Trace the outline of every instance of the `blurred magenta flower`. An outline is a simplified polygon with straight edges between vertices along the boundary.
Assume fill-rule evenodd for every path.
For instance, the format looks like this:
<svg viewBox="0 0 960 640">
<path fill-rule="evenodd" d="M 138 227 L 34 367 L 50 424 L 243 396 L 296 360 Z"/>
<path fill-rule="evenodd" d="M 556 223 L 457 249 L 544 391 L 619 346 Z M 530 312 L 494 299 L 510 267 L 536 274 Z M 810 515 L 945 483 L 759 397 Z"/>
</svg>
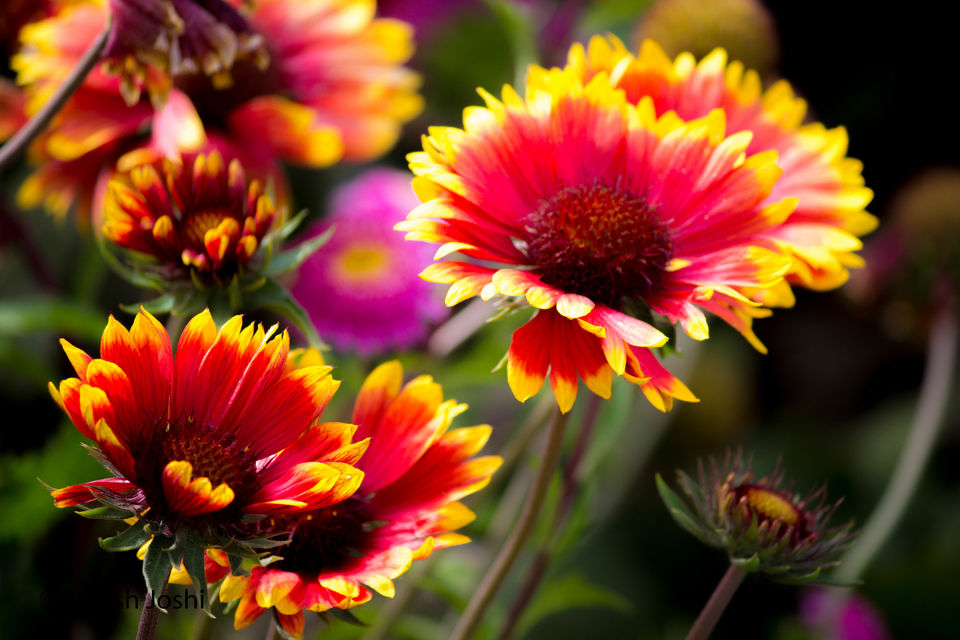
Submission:
<svg viewBox="0 0 960 640">
<path fill-rule="evenodd" d="M 831 593 L 829 589 L 822 589 L 809 590 L 802 596 L 800 604 L 800 617 L 805 626 L 820 633 L 826 632 L 825 640 L 891 640 L 893 636 L 889 633 L 882 615 L 869 601 L 852 592 L 842 605 L 838 614 L 830 625 L 825 628 L 824 624 Z"/>
<path fill-rule="evenodd" d="M 422 264 L 432 258 L 430 246 L 404 242 L 402 233 L 393 230 L 393 226 L 418 204 L 407 173 L 383 168 L 370 170 L 333 193 L 328 218 L 312 225 L 305 234 L 306 239 L 323 233 L 333 224 L 336 228 L 329 243 L 302 265 L 292 289 L 293 295 L 308 312 L 321 337 L 339 349 L 350 349 L 367 356 L 409 346 L 426 337 L 431 324 L 446 316 L 445 306 L 434 294 L 434 287 L 418 277 Z"/>
</svg>

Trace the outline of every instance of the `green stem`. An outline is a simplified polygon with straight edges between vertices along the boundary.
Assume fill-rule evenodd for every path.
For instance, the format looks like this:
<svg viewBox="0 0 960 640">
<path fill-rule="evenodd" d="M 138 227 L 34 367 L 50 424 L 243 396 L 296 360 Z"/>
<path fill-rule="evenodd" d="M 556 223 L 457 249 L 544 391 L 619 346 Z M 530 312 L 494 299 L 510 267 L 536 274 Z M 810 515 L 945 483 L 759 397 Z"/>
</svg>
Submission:
<svg viewBox="0 0 960 640">
<path fill-rule="evenodd" d="M 168 581 L 168 577 L 164 581 L 155 598 L 148 592 L 141 612 L 141 616 L 137 633 L 136 640 L 155 640 L 157 628 L 159 617 L 159 610 L 154 601 L 162 597 L 166 592 Z"/>
<path fill-rule="evenodd" d="M 536 477 L 523 510 L 512 532 L 484 577 L 453 632 L 450 640 L 467 640 L 471 635 L 508 574 L 533 529 L 542 508 L 553 473 L 557 465 L 562 447 L 565 428 L 568 420 L 568 414 L 563 414 L 557 408 L 548 434 L 545 451 Z"/>
<path fill-rule="evenodd" d="M 112 28 L 112 17 L 97 38 L 86 51 L 76 67 L 53 95 L 29 121 L 14 134 L 0 150 L 0 176 L 13 163 L 38 135 L 43 132 L 69 99 L 77 90 L 98 62 L 105 47 Z"/>
<path fill-rule="evenodd" d="M 685 640 L 704 640 L 709 637 L 719 619 L 747 574 L 743 569 L 731 564 L 692 626 Z"/>
<path fill-rule="evenodd" d="M 551 545 L 554 540 L 559 537 L 574 501 L 578 484 L 577 477 L 580 465 L 590 444 L 603 399 L 593 394 L 588 401 L 578 436 L 571 455 L 563 469 L 563 488 L 559 503 L 553 515 L 550 530 L 554 533 L 538 551 L 515 597 L 505 623 L 500 632 L 500 640 L 506 640 L 511 637 L 523 613 L 535 594 L 552 560 Z"/>
<path fill-rule="evenodd" d="M 904 514 L 917 487 L 930 458 L 949 398 L 957 358 L 958 325 L 955 308 L 951 301 L 939 310 L 933 320 L 928 347 L 926 365 L 918 405 L 906 442 L 886 490 L 853 546 L 845 556 L 834 576 L 846 582 L 857 581 L 886 541 Z"/>
<path fill-rule="evenodd" d="M 503 461 L 500 468 L 492 481 L 491 486 L 504 481 L 508 476 L 507 472 L 515 466 L 529 447 L 530 443 L 548 422 L 553 412 L 555 405 L 555 399 L 550 395 L 544 394 L 533 408 L 530 413 L 520 426 L 514 430 L 510 438 L 498 453 Z M 487 489 L 488 496 L 491 491 Z"/>
</svg>

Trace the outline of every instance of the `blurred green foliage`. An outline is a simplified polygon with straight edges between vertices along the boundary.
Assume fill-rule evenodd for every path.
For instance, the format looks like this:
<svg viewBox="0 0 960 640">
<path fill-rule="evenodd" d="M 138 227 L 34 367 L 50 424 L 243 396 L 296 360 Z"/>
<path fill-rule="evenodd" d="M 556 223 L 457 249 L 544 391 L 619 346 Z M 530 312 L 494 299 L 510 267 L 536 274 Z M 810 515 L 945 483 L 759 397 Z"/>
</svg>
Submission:
<svg viewBox="0 0 960 640">
<path fill-rule="evenodd" d="M 556 531 L 549 523 L 562 489 L 555 479 L 540 527 L 477 637 L 495 637 L 538 549 L 547 549 L 554 558 L 516 629 L 518 638 L 681 638 L 725 569 L 723 554 L 704 547 L 676 527 L 656 495 L 652 474 L 692 468 L 697 457 L 737 446 L 754 453 L 756 469 L 771 469 L 780 457 L 800 488 L 828 482 L 831 497 L 847 496 L 838 518 L 867 519 L 900 452 L 916 397 L 923 361 L 923 335 L 907 343 L 885 334 L 876 309 L 853 306 L 839 293 L 800 295 L 795 309 L 782 310 L 756 326 L 771 355 L 758 355 L 734 332 L 713 322 L 711 339 L 702 345 L 682 344 L 682 356 L 668 363 L 703 401 L 658 414 L 629 385 L 617 380 L 582 463 L 577 492 L 565 525 Z M 126 590 L 142 594 L 142 581 L 134 554 L 108 554 L 97 548 L 96 539 L 116 532 L 109 523 L 92 523 L 57 509 L 37 478 L 57 487 L 99 478 L 105 472 L 79 445 L 85 439 L 66 421 L 46 392 L 46 382 L 73 375 L 56 341 L 62 336 L 94 354 L 109 312 L 128 325 L 130 318 L 120 307 L 144 296 L 108 272 L 89 234 L 37 211 L 19 211 L 12 205 L 24 168 L 0 178 L 0 205 L 19 236 L 0 236 L 0 521 L 0 636 L 15 637 L 132 638 L 140 612 L 116 605 Z M 847 125 L 853 156 L 864 160 L 866 181 L 878 194 L 872 209 L 882 217 L 886 201 L 909 174 L 930 163 L 955 160 L 957 134 L 939 123 L 955 121 L 954 102 L 925 92 L 946 82 L 927 63 L 934 56 L 894 44 L 915 31 L 931 42 L 946 42 L 913 6 L 872 14 L 881 23 L 866 29 L 860 9 L 820 1 L 770 4 L 782 36 L 783 72 L 829 126 Z M 895 637 L 922 639 L 955 637 L 956 575 L 960 574 L 960 467 L 960 409 L 954 401 L 938 451 L 905 520 L 871 567 L 861 592 L 881 611 Z M 463 108 L 480 102 L 476 86 L 497 92 L 515 77 L 517 44 L 539 26 L 525 13 L 533 1 L 510 7 L 499 2 L 471 5 L 422 35 L 415 63 L 423 75 L 427 108 L 384 162 L 404 167 L 403 154 L 417 149 L 427 125 L 459 125 Z M 383 638 L 443 640 L 476 586 L 522 497 L 542 446 L 536 436 L 511 468 L 504 468 L 488 489 L 466 500 L 479 518 L 464 530 L 475 542 L 435 554 L 425 570 L 396 580 L 408 604 Z M 417 351 L 399 353 L 407 378 L 426 372 L 444 385 L 445 394 L 471 405 L 457 425 L 491 423 L 495 430 L 485 452 L 503 451 L 520 432 L 540 398 L 518 406 L 496 366 L 528 311 L 485 326 L 443 359 Z M 808 638 L 796 615 L 800 591 L 748 578 L 721 621 L 714 638 Z M 635 0 L 586 2 L 574 35 L 610 31 L 626 39 L 648 2 Z M 347 421 L 358 386 L 377 361 L 334 351 L 326 355 L 342 385 L 324 416 Z M 321 173 L 290 168 L 297 202 L 319 218 L 329 190 L 361 169 L 342 165 Z M 308 615 L 308 638 L 355 640 L 374 628 L 324 623 Z M 160 639 L 187 638 L 197 619 L 194 611 L 179 610 L 161 620 Z M 232 632 L 232 614 L 212 622 L 216 637 L 264 637 L 267 616 L 243 633 Z M 391 602 L 378 597 L 354 613 L 371 625 L 390 612 Z M 568 456 L 589 394 L 582 388 L 568 436 Z M 539 42 L 540 51 L 562 59 L 565 44 Z M 274 321 L 266 312 L 249 317 Z"/>
</svg>

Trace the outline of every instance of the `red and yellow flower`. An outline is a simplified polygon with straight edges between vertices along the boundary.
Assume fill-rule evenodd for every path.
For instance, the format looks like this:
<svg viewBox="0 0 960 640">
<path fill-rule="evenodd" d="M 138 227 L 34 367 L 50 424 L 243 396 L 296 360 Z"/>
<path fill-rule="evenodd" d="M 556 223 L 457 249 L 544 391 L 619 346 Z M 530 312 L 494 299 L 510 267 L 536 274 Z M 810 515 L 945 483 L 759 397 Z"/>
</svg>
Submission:
<svg viewBox="0 0 960 640">
<path fill-rule="evenodd" d="M 402 366 L 395 361 L 381 365 L 370 374 L 357 397 L 352 420 L 358 426 L 357 436 L 369 438 L 370 445 L 357 467 L 363 471 L 363 482 L 351 499 L 301 515 L 273 519 L 294 531 L 290 544 L 273 551 L 283 559 L 265 566 L 253 567 L 249 576 L 232 576 L 224 554 L 216 550 L 208 551 L 206 562 L 207 580 L 212 583 L 225 576 L 219 595 L 223 603 L 239 599 L 234 626 L 244 628 L 273 606 L 279 625 L 298 638 L 302 635 L 305 610 L 321 612 L 334 608 L 346 609 L 370 600 L 373 591 L 392 598 L 394 591 L 393 580 L 406 571 L 414 561 L 428 557 L 434 550 L 467 542 L 468 538 L 453 531 L 472 521 L 474 514 L 458 500 L 484 487 L 502 460 L 494 456 L 474 457 L 491 435 L 488 425 L 449 430 L 451 421 L 467 407 L 443 398 L 441 387 L 428 376 L 417 377 L 402 387 Z"/>
<path fill-rule="evenodd" d="M 11 137 L 21 127 L 26 123 L 25 108 L 25 99 L 21 91 L 14 85 L 5 79 L 0 77 L 0 143 Z"/>
<path fill-rule="evenodd" d="M 185 162 L 166 160 L 134 168 L 129 174 L 117 174 L 110 182 L 104 206 L 104 236 L 117 245 L 150 256 L 158 262 L 157 267 L 171 277 L 188 277 L 191 269 L 201 278 L 229 279 L 249 262 L 278 217 L 278 212 L 258 181 L 247 182 L 242 165 L 235 159 L 226 167 L 219 151 L 206 156 L 201 154 Z"/>
<path fill-rule="evenodd" d="M 823 291 L 840 286 L 849 278 L 849 268 L 862 266 L 863 260 L 855 253 L 863 246 L 859 238 L 875 228 L 877 220 L 863 209 L 872 200 L 872 191 L 864 186 L 861 162 L 846 156 L 848 137 L 844 127 L 828 129 L 818 122 L 804 124 L 806 101 L 797 97 L 787 81 L 778 81 L 764 91 L 758 74 L 738 62 L 728 63 L 726 51 L 718 48 L 698 62 L 689 52 L 671 60 L 653 40 L 644 41 L 634 56 L 616 38 L 594 37 L 585 48 L 580 44 L 572 46 L 567 63 L 586 82 L 599 73 L 606 75 L 612 85 L 625 91 L 628 103 L 651 101 L 658 116 L 670 112 L 686 120 L 704 117 L 714 109 L 722 109 L 726 116 L 728 133 L 751 132 L 751 137 L 745 153 L 754 154 L 770 150 L 777 152 L 777 165 L 783 170 L 767 199 L 768 203 L 795 197 L 797 206 L 784 223 L 763 232 L 762 236 L 793 258 L 785 282 L 771 289 L 757 293 L 767 305 L 790 306 L 794 302 L 789 283 Z M 550 73 L 534 69 L 528 81 L 535 85 L 549 81 Z"/>
<path fill-rule="evenodd" d="M 656 480 L 659 493 L 677 524 L 705 544 L 724 550 L 732 564 L 746 571 L 763 573 L 775 581 L 793 584 L 822 581 L 821 570 L 837 565 L 837 553 L 850 545 L 855 537 L 852 521 L 831 526 L 830 521 L 842 500 L 832 504 L 827 501 L 824 486 L 806 495 L 784 488 L 785 474 L 779 463 L 770 475 L 757 478 L 749 462 L 740 455 L 728 454 L 723 464 L 712 458 L 707 471 L 702 460 L 698 464 L 699 471 L 697 480 L 681 471 L 676 472 L 684 496 L 677 495 L 657 473 Z"/>
<path fill-rule="evenodd" d="M 243 328 L 241 316 L 233 317 L 218 331 L 209 312 L 198 314 L 186 325 L 174 357 L 166 330 L 146 311 L 141 310 L 129 331 L 111 317 L 101 339 L 100 358 L 93 358 L 64 340 L 63 347 L 77 374 L 49 390 L 83 435 L 95 441 L 97 455 L 114 476 L 52 491 L 57 507 L 69 507 L 100 500 L 133 512 L 160 534 L 172 536 L 184 527 L 218 536 L 242 536 L 252 526 L 245 517 L 252 514 L 280 516 L 337 504 L 354 493 L 364 474 L 353 466 L 368 444 L 366 440 L 351 442 L 355 427 L 339 423 L 316 423 L 339 384 L 330 377 L 330 367 L 319 365 L 298 366 L 297 353 L 290 353 L 288 335 L 251 324 Z"/>
<path fill-rule="evenodd" d="M 144 97 L 129 106 L 122 96 L 133 97 L 107 66 L 93 71 L 44 136 L 33 146 L 31 158 L 40 169 L 28 179 L 20 193 L 22 206 L 45 205 L 62 215 L 74 203 L 81 218 L 88 214 L 96 185 L 106 183 L 89 174 L 109 173 L 126 152 L 139 150 L 134 159 L 120 162 L 126 168 L 143 162 L 142 148 L 172 159 L 179 152 L 221 151 L 226 159 L 238 158 L 250 173 L 263 180 L 278 178 L 280 160 L 322 168 L 343 159 L 362 162 L 383 154 L 395 143 L 402 125 L 422 110 L 418 75 L 402 66 L 413 52 L 410 26 L 394 20 L 374 19 L 375 4 L 367 0 L 253 0 L 237 7 L 249 30 L 246 42 L 261 42 L 269 56 L 269 65 L 261 55 L 235 56 L 227 74 L 223 59 L 213 77 L 185 68 L 164 79 L 172 85 L 166 105 L 157 109 Z M 109 14 L 105 0 L 78 0 L 62 7 L 52 17 L 27 26 L 21 34 L 22 48 L 12 63 L 28 96 L 27 113 L 33 113 L 45 102 L 105 26 Z M 176 0 L 175 7 L 186 4 L 196 9 L 196 3 Z M 281 179 L 277 191 L 285 192 Z"/>
<path fill-rule="evenodd" d="M 532 320 L 514 334 L 507 361 L 508 382 L 521 402 L 538 392 L 548 372 L 560 409 L 568 412 L 575 400 L 578 376 L 596 394 L 608 398 L 614 372 L 641 386 L 651 403 L 666 411 L 674 398 L 695 401 L 689 390 L 662 367 L 649 349 L 665 344 L 667 337 L 644 319 L 656 312 L 697 340 L 708 337 L 705 309 L 723 318 L 758 346 L 750 321 L 770 312 L 743 293 L 777 286 L 791 263 L 766 236 L 787 220 L 797 201 L 771 197 L 780 174 L 775 151 L 749 154 L 750 132 L 727 135 L 724 111 L 716 110 L 688 122 L 671 112 L 658 116 L 649 97 L 632 104 L 603 71 L 584 84 L 575 66 L 560 70 L 532 69 L 525 99 L 506 86 L 501 100 L 481 91 L 487 108 L 471 107 L 464 112 L 464 129 L 435 127 L 424 140 L 424 151 L 409 155 L 415 189 L 423 202 L 398 228 L 408 231 L 407 239 L 439 243 L 438 260 L 455 251 L 481 262 L 443 261 L 426 268 L 421 277 L 451 285 L 446 302 L 451 305 L 478 294 L 487 299 L 497 295 L 521 297 L 538 310 Z"/>
<path fill-rule="evenodd" d="M 148 87 L 160 100 L 171 85 L 171 76 L 194 73 L 207 74 L 218 87 L 232 85 L 231 70 L 235 62 L 248 59 L 262 70 L 267 68 L 269 60 L 262 36 L 253 32 L 249 24 L 231 3 L 221 0 L 108 0 L 113 23 L 102 57 L 107 61 L 107 72 L 121 76 L 121 93 L 129 104 L 139 102 L 142 87 Z"/>
</svg>

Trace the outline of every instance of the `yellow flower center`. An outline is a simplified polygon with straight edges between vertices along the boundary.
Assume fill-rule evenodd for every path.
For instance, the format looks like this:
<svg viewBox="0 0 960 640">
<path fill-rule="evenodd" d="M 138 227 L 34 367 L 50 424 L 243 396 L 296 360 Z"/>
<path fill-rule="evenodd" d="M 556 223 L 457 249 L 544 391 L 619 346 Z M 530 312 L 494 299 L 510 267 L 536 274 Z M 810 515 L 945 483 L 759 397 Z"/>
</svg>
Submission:
<svg viewBox="0 0 960 640">
<path fill-rule="evenodd" d="M 200 249 L 204 247 L 204 237 L 208 230 L 214 229 L 225 219 L 231 216 L 226 212 L 222 210 L 204 210 L 192 214 L 187 217 L 182 224 L 182 237 L 186 245 L 196 249 Z"/>
<path fill-rule="evenodd" d="M 742 488 L 742 495 L 746 497 L 748 505 L 761 517 L 773 520 L 779 520 L 788 525 L 796 525 L 800 520 L 802 515 L 799 509 L 791 502 L 776 492 L 761 487 L 748 485 Z"/>
<path fill-rule="evenodd" d="M 362 284 L 376 281 L 381 278 L 388 275 L 390 264 L 389 256 L 386 248 L 378 244 L 358 244 L 349 247 L 338 254 L 334 260 L 334 270 L 338 280 L 344 281 L 355 284 Z"/>
</svg>

